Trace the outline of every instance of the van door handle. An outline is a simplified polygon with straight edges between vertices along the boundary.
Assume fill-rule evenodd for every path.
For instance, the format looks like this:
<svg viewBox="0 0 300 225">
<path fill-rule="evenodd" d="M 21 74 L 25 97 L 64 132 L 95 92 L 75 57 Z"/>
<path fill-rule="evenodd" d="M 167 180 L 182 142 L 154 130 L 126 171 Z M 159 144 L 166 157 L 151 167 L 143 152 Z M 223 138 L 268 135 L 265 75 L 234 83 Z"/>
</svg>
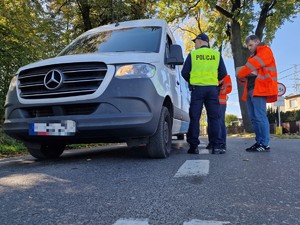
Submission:
<svg viewBox="0 0 300 225">
<path fill-rule="evenodd" d="M 180 83 L 177 79 L 176 84 L 179 85 L 180 85 Z"/>
</svg>

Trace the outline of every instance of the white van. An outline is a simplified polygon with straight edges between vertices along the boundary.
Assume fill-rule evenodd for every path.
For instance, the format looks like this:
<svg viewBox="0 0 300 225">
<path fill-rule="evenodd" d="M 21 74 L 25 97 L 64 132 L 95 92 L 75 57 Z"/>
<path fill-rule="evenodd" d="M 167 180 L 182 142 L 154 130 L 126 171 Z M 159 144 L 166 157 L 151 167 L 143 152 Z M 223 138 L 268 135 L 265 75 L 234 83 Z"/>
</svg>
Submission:
<svg viewBox="0 0 300 225">
<path fill-rule="evenodd" d="M 5 104 L 5 116 L 4 129 L 7 134 L 22 141 L 27 147 L 30 154 L 38 159 L 57 158 L 63 153 L 66 145 L 74 143 L 125 142 L 130 146 L 137 145 L 145 145 L 150 157 L 155 158 L 164 158 L 168 156 L 171 149 L 172 135 L 182 139 L 188 128 L 189 118 L 188 112 L 190 97 L 188 85 L 182 78 L 180 73 L 183 62 L 182 50 L 180 46 L 176 44 L 171 32 L 164 20 L 156 19 L 146 19 L 118 23 L 102 26 L 85 32 L 69 44 L 58 56 L 27 65 L 19 69 L 16 76 L 12 79 Z"/>
</svg>

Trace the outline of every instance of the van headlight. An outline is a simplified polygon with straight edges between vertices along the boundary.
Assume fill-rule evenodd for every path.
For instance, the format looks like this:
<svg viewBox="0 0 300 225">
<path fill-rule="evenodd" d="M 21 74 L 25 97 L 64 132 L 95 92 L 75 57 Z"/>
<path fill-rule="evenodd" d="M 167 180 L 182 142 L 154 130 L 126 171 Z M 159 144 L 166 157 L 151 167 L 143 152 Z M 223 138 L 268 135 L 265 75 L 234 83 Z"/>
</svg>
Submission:
<svg viewBox="0 0 300 225">
<path fill-rule="evenodd" d="M 14 76 L 11 80 L 9 87 L 9 91 L 15 90 L 14 89 L 16 86 L 17 80 L 17 76 Z"/>
<path fill-rule="evenodd" d="M 116 66 L 116 71 L 115 76 L 118 78 L 122 79 L 139 78 L 150 78 L 154 76 L 155 72 L 155 66 L 154 66 L 150 64 L 130 64 L 126 65 L 120 65 Z"/>
</svg>

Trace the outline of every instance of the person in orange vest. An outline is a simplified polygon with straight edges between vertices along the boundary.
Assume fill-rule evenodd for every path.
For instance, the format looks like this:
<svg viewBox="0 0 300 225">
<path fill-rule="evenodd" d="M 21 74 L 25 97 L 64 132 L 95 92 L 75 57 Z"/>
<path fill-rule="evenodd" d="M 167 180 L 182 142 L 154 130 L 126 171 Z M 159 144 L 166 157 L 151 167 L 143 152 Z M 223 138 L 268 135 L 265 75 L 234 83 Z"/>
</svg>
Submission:
<svg viewBox="0 0 300 225">
<path fill-rule="evenodd" d="M 219 112 L 219 119 L 220 133 L 219 131 L 220 138 L 222 141 L 221 147 L 226 150 L 226 140 L 227 134 L 225 121 L 225 117 L 227 105 L 228 96 L 227 96 L 232 90 L 232 82 L 230 76 L 231 75 L 226 75 L 219 83 L 220 90 L 219 95 L 219 105 L 220 103 Z M 212 137 L 210 126 L 210 122 L 208 119 L 208 137 L 209 143 L 206 148 L 207 149 L 211 150 L 212 149 L 211 140 L 211 135 Z"/>
<path fill-rule="evenodd" d="M 272 50 L 268 46 L 261 42 L 259 38 L 255 35 L 251 35 L 245 39 L 247 47 L 252 54 L 250 56 L 245 66 L 240 69 L 237 74 L 237 78 L 240 80 L 244 87 L 244 90 L 242 100 L 247 102 L 249 116 L 254 130 L 256 143 L 245 150 L 249 152 L 266 152 L 270 151 L 269 141 L 270 143 L 270 127 L 266 110 L 266 103 L 274 102 L 277 101 L 278 92 L 277 73 L 276 65 Z"/>
</svg>

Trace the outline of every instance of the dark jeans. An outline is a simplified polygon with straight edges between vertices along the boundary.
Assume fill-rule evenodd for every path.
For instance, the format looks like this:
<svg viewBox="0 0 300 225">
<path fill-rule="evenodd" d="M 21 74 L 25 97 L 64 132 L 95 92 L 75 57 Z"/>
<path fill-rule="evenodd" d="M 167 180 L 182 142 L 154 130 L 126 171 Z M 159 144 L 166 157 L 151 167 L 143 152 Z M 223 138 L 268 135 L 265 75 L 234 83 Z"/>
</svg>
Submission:
<svg viewBox="0 0 300 225">
<path fill-rule="evenodd" d="M 227 131 L 225 121 L 225 117 L 226 109 L 227 105 L 225 104 L 220 104 L 219 111 L 219 128 L 220 130 L 219 135 L 222 145 L 222 147 L 226 147 L 226 143 Z M 211 141 L 212 133 L 210 123 L 211 125 L 211 121 L 208 120 L 208 135 L 209 145 L 212 145 Z"/>
<path fill-rule="evenodd" d="M 196 86 L 192 89 L 191 96 L 191 101 L 189 111 L 190 118 L 190 122 L 188 131 L 187 136 L 187 141 L 190 145 L 190 148 L 197 148 L 200 143 L 199 138 L 199 123 L 203 107 L 203 105 L 205 106 L 207 113 L 208 120 L 211 121 L 211 130 L 212 146 L 215 148 L 219 148 L 222 142 L 219 136 L 220 129 L 219 128 L 219 106 L 218 91 L 218 87 L 214 86 Z"/>
</svg>

